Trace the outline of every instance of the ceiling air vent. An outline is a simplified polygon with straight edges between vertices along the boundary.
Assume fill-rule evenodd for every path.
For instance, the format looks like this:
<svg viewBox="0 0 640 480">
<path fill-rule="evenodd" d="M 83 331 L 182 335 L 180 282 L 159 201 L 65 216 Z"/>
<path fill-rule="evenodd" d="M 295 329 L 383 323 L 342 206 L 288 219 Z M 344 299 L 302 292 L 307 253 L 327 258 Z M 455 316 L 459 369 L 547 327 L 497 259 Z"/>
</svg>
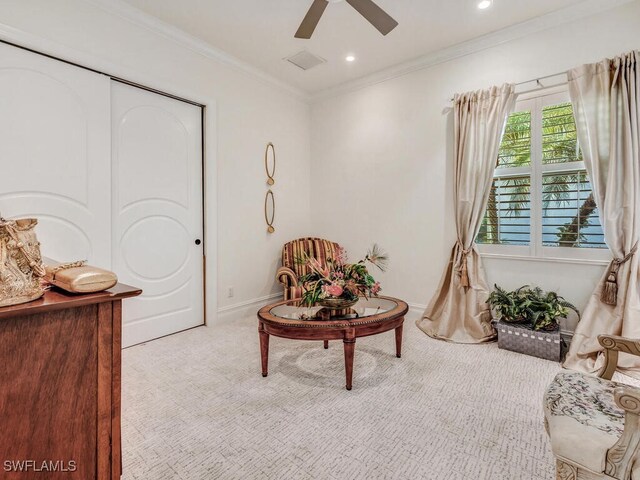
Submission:
<svg viewBox="0 0 640 480">
<path fill-rule="evenodd" d="M 320 57 L 306 51 L 302 51 L 294 55 L 284 59 L 303 70 L 308 70 L 316 66 L 326 62 L 326 60 Z"/>
</svg>

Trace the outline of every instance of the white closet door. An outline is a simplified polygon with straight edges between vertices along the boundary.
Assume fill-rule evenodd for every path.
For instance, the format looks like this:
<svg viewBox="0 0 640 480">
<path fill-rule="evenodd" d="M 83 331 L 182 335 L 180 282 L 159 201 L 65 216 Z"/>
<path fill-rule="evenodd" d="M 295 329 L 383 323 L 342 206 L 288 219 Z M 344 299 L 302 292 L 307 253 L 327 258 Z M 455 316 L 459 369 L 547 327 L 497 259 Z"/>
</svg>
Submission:
<svg viewBox="0 0 640 480">
<path fill-rule="evenodd" d="M 113 81 L 112 90 L 113 259 L 113 266 L 121 281 L 141 287 L 144 291 L 143 296 L 123 302 L 123 345 L 128 346 L 204 324 L 203 286 L 202 199 L 202 151 L 201 108 L 189 104 Z"/>
<path fill-rule="evenodd" d="M 106 77 L 8 45 L 0 44 L 0 164 L 2 168 L 0 176 L 0 213 L 5 217 L 33 216 L 39 219 L 37 231 L 44 255 L 62 261 L 87 259 L 93 264 L 110 268 L 111 255 L 110 200 L 110 80 Z"/>
</svg>

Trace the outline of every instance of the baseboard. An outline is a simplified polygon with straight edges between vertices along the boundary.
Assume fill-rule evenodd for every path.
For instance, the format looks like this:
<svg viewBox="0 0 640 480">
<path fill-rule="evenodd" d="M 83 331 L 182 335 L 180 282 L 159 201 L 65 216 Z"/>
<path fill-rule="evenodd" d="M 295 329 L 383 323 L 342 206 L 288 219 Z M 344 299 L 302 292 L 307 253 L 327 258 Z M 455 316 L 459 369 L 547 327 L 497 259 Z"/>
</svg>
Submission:
<svg viewBox="0 0 640 480">
<path fill-rule="evenodd" d="M 408 303 L 410 313 L 421 315 L 423 314 L 427 307 L 427 305 L 412 303 Z"/>
<path fill-rule="evenodd" d="M 259 309 L 261 307 L 268 303 L 282 298 L 282 293 L 275 293 L 265 296 L 256 298 L 219 308 L 217 312 L 218 321 L 240 318 L 244 317 L 252 313 L 256 313 Z"/>
<path fill-rule="evenodd" d="M 414 321 L 422 317 L 423 314 L 426 309 L 426 305 L 413 303 L 408 303 L 409 310 L 406 317 L 405 317 L 407 321 Z"/>
</svg>

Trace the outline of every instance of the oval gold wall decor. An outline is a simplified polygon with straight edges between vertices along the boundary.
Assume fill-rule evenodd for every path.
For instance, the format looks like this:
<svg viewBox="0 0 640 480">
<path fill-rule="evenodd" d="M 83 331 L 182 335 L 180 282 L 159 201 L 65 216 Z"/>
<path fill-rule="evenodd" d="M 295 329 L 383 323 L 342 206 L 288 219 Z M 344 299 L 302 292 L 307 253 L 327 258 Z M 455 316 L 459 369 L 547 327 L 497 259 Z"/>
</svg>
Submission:
<svg viewBox="0 0 640 480">
<path fill-rule="evenodd" d="M 275 147 L 270 141 L 267 145 L 265 152 L 265 158 L 264 160 L 265 164 L 265 168 L 268 179 L 267 180 L 267 184 L 271 186 L 275 184 L 275 179 L 274 179 L 276 164 L 276 160 Z"/>
<path fill-rule="evenodd" d="M 264 208 L 265 220 L 268 226 L 267 230 L 269 234 L 270 233 L 274 233 L 275 229 L 273 226 L 275 215 L 275 204 L 274 195 L 271 189 L 269 189 L 266 194 Z"/>
</svg>

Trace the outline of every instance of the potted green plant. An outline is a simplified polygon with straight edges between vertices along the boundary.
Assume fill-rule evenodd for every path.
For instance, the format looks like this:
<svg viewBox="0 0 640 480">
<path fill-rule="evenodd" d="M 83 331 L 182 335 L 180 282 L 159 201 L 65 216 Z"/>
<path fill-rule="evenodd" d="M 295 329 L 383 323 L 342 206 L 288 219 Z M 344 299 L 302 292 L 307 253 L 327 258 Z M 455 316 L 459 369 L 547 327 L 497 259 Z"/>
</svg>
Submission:
<svg viewBox="0 0 640 480">
<path fill-rule="evenodd" d="M 579 315 L 577 308 L 554 291 L 546 292 L 539 288 L 526 285 L 512 291 L 507 291 L 495 284 L 495 289 L 490 295 L 488 301 L 496 313 L 496 328 L 498 332 L 498 347 L 559 362 L 561 354 L 561 340 L 558 319 L 567 317 L 571 309 Z"/>
</svg>

